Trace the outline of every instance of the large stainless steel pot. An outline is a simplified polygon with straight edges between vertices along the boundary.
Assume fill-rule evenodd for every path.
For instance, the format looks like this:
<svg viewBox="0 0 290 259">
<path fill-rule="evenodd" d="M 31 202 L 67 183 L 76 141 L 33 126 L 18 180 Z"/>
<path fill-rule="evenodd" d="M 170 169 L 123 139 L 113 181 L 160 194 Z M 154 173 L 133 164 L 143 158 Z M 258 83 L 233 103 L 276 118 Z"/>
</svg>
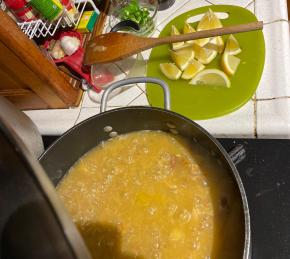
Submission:
<svg viewBox="0 0 290 259">
<path fill-rule="evenodd" d="M 174 112 L 170 111 L 170 97 L 168 87 L 163 81 L 155 78 L 148 78 L 141 77 L 127 79 L 114 83 L 104 92 L 101 105 L 101 113 L 86 120 L 72 128 L 57 140 L 53 145 L 48 148 L 40 158 L 40 161 L 46 172 L 56 186 L 69 169 L 81 156 L 100 143 L 107 140 L 117 134 L 124 134 L 130 132 L 142 130 L 160 130 L 168 132 L 172 131 L 198 143 L 209 150 L 222 164 L 231 176 L 239 189 L 244 212 L 245 237 L 243 259 L 250 259 L 250 253 L 251 236 L 250 231 L 250 217 L 246 195 L 241 179 L 236 168 L 228 154 L 216 139 L 196 123 Z M 136 83 L 151 83 L 158 84 L 163 88 L 164 94 L 164 103 L 165 109 L 150 107 L 126 107 L 105 112 L 107 100 L 110 93 L 115 89 L 122 86 Z"/>
<path fill-rule="evenodd" d="M 163 81 L 153 78 L 130 78 L 113 84 L 104 92 L 101 110 L 104 111 L 109 93 L 114 89 L 127 84 L 148 82 L 158 84 L 163 87 L 165 100 L 165 109 L 149 107 L 127 107 L 104 112 L 90 118 L 77 125 L 65 133 L 51 146 L 43 153 L 39 160 L 42 167 L 37 162 L 30 149 L 26 148 L 19 134 L 14 134 L 7 122 L 0 119 L 0 203 L 0 258 L 19 259 L 57 258 L 78 259 L 89 259 L 90 257 L 78 232 L 65 211 L 52 186 L 51 180 L 55 186 L 63 177 L 71 166 L 83 155 L 101 142 L 107 140 L 116 134 L 123 134 L 134 131 L 143 130 L 160 130 L 178 133 L 192 141 L 197 142 L 211 152 L 220 162 L 231 176 L 239 191 L 244 214 L 244 222 L 245 236 L 243 254 L 242 259 L 250 259 L 251 241 L 250 217 L 246 195 L 238 172 L 230 157 L 217 140 L 197 124 L 190 120 L 170 110 L 170 101 L 168 87 Z"/>
</svg>

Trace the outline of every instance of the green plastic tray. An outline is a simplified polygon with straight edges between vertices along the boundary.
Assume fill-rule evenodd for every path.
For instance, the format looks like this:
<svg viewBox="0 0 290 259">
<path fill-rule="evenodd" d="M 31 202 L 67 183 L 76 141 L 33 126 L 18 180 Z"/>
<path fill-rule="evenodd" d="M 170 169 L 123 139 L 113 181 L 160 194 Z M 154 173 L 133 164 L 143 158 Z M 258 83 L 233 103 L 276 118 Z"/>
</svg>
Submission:
<svg viewBox="0 0 290 259">
<path fill-rule="evenodd" d="M 189 84 L 189 81 L 181 79 L 174 81 L 168 79 L 160 72 L 159 63 L 170 62 L 169 49 L 171 45 L 164 45 L 154 48 L 151 53 L 148 63 L 147 70 L 147 76 L 157 77 L 167 82 L 170 88 L 172 110 L 194 120 L 199 120 L 212 118 L 227 114 L 236 110 L 243 106 L 252 96 L 255 92 L 260 80 L 264 66 L 265 54 L 265 45 L 262 31 L 255 31 L 251 32 L 241 33 L 235 35 L 242 49 L 241 53 L 236 56 L 242 60 L 235 75 L 231 77 L 231 88 L 204 86 L 193 86 Z M 240 7 L 228 5 L 216 5 L 209 8 L 216 12 L 225 12 L 229 14 L 229 18 L 221 20 L 223 25 L 226 26 L 257 21 L 256 16 L 246 9 Z M 160 34 L 161 37 L 170 35 L 171 25 L 175 25 L 181 31 L 186 20 L 191 17 L 196 15 L 205 13 L 209 7 L 203 7 L 185 13 L 175 18 L 167 24 Z M 149 102 L 152 106 L 163 107 L 163 99 L 162 91 L 155 85 L 147 84 L 147 94 Z M 213 62 L 206 67 L 208 68 L 220 68 L 220 62 L 221 56 L 219 53 L 217 57 Z M 228 36 L 223 36 L 225 43 Z M 197 23 L 191 24 L 196 28 Z"/>
</svg>

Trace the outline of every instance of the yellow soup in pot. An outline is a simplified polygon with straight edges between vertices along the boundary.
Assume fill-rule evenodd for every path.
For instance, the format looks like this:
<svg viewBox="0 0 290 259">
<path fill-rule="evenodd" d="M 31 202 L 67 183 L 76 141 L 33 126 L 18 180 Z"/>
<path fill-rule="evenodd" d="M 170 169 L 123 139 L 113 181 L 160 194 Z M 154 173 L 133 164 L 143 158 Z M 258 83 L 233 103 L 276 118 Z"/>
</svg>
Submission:
<svg viewBox="0 0 290 259">
<path fill-rule="evenodd" d="M 135 258 L 146 259 L 242 259 L 244 240 L 244 226 L 241 200 L 237 187 L 231 178 L 214 156 L 197 144 L 190 144 L 182 137 L 159 131 L 140 131 L 118 136 L 103 143 L 93 149 L 79 159 L 60 183 L 57 188 L 58 193 L 83 237 L 91 253 L 93 259 L 131 259 Z"/>
</svg>

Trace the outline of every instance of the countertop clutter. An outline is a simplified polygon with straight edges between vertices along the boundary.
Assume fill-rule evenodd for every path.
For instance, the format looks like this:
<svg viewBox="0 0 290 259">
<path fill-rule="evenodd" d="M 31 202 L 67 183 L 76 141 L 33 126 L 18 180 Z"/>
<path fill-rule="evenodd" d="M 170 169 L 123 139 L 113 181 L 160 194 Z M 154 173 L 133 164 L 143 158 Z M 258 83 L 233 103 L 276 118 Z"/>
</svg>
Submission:
<svg viewBox="0 0 290 259">
<path fill-rule="evenodd" d="M 153 36 L 158 36 L 160 32 L 168 22 L 177 16 L 187 11 L 204 6 L 209 6 L 217 4 L 237 5 L 246 8 L 255 14 L 258 20 L 264 21 L 265 25 L 263 30 L 266 47 L 266 53 L 264 69 L 257 91 L 247 103 L 243 107 L 236 111 L 227 115 L 213 119 L 196 121 L 216 137 L 261 138 L 290 138 L 290 75 L 289 71 L 290 63 L 290 45 L 289 26 L 286 0 L 269 1 L 259 0 L 242 0 L 238 1 L 232 0 L 176 0 L 174 4 L 170 8 L 163 11 L 158 11 L 157 16 L 156 29 Z M 100 112 L 100 104 L 96 100 L 100 94 L 92 93 L 90 89 L 89 91 L 85 92 L 79 107 L 67 109 L 34 110 L 24 111 L 35 123 L 43 135 L 59 135 L 78 123 Z M 137 84 L 129 87 L 119 93 L 110 100 L 108 104 L 108 109 L 112 109 L 120 107 L 142 105 L 149 106 L 147 98 L 145 85 Z M 118 65 L 125 78 L 128 70 L 124 62 Z M 146 62 L 150 54 L 150 51 L 146 51 L 141 54 Z M 105 31 L 109 31 L 109 19 L 107 18 Z M 144 69 L 140 69 L 142 70 L 139 75 L 144 75 Z"/>
</svg>

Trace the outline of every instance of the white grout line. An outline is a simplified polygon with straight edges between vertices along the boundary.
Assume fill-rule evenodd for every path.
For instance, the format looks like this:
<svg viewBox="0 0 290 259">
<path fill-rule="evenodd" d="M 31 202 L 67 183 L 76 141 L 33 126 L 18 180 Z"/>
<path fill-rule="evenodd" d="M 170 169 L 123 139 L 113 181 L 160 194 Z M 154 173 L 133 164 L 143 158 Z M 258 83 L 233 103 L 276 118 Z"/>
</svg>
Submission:
<svg viewBox="0 0 290 259">
<path fill-rule="evenodd" d="M 215 5 L 213 3 L 207 0 L 203 0 L 205 1 L 212 5 Z"/>
<path fill-rule="evenodd" d="M 112 64 L 114 64 L 118 67 L 121 72 L 122 72 L 127 76 L 128 75 L 122 68 L 119 64 L 115 63 Z"/>
<path fill-rule="evenodd" d="M 255 5 L 255 1 L 253 0 L 253 1 L 247 4 L 244 8 L 246 8 L 247 9 L 250 5 L 254 3 Z"/>
<path fill-rule="evenodd" d="M 143 90 L 141 94 L 140 92 L 140 95 L 139 95 L 129 102 L 126 106 L 128 106 L 138 98 L 143 94 L 144 94 Z M 141 88 L 141 90 L 142 90 L 142 89 Z"/>
<path fill-rule="evenodd" d="M 290 99 L 290 96 L 279 96 L 277 97 L 263 98 L 258 98 L 255 100 L 260 102 L 265 101 L 270 101 L 274 100 L 278 99 L 276 100 L 283 99 Z"/>
<path fill-rule="evenodd" d="M 82 106 L 84 98 L 85 92 L 83 92 L 81 100 L 79 106 L 79 111 L 75 121 L 73 125 L 74 127 L 76 125 L 81 113 L 83 107 Z"/>
<path fill-rule="evenodd" d="M 139 84 L 138 82 L 137 84 L 136 84 L 139 89 L 144 93 L 147 91 L 145 89 L 145 92 Z M 147 71 L 146 74 L 145 76 L 147 76 Z M 145 83 L 144 82 L 144 84 L 145 84 Z M 146 86 L 145 87 L 146 89 Z"/>
<path fill-rule="evenodd" d="M 271 21 L 267 22 L 264 22 L 264 25 L 267 25 L 279 22 L 287 22 L 288 24 L 288 20 L 282 19 L 278 19 L 276 20 Z"/>
<path fill-rule="evenodd" d="M 254 112 L 254 133 L 253 131 L 254 138 L 257 138 L 258 135 L 257 130 L 258 119 L 257 108 L 257 104 L 256 93 L 255 93 L 253 98 Z"/>
<path fill-rule="evenodd" d="M 93 106 L 87 107 L 82 107 L 85 109 L 93 109 L 100 108 L 100 105 L 96 106 L 92 107 Z M 123 107 L 125 106 L 113 105 L 107 105 L 107 108 L 111 108 L 110 107 L 112 108 Z"/>
</svg>

